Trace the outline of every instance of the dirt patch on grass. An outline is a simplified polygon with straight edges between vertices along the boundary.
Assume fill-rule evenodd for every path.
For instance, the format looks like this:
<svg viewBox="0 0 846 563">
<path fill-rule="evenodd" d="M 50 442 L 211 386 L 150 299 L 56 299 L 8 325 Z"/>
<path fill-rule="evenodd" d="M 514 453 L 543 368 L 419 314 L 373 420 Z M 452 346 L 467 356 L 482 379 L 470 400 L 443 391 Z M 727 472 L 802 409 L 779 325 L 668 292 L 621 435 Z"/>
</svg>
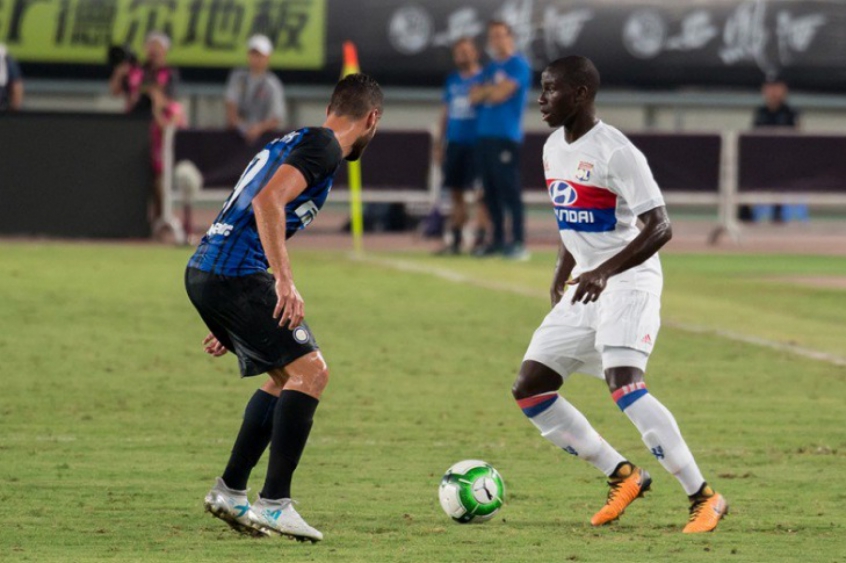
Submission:
<svg viewBox="0 0 846 563">
<path fill-rule="evenodd" d="M 808 287 L 834 289 L 846 290 L 846 276 L 780 276 L 782 277 L 768 278 L 768 281 L 784 282 Z"/>
</svg>

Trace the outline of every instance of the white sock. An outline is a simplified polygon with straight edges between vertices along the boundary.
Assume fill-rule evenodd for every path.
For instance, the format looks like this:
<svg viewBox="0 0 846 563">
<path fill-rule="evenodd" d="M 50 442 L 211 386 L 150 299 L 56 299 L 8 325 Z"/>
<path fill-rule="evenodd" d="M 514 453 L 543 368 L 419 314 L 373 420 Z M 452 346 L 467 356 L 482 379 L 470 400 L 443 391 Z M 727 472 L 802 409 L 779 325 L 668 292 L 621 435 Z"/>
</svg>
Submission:
<svg viewBox="0 0 846 563">
<path fill-rule="evenodd" d="M 596 432 L 581 412 L 557 393 L 553 392 L 518 400 L 518 404 L 529 419 L 540 431 L 542 436 L 560 448 L 589 462 L 609 477 L 618 465 L 626 460 Z"/>
<path fill-rule="evenodd" d="M 642 434 L 643 441 L 663 467 L 677 478 L 688 496 L 698 492 L 705 480 L 680 432 L 678 425 L 670 411 L 649 393 L 643 383 L 624 386 L 613 394 L 613 398 Z"/>
</svg>

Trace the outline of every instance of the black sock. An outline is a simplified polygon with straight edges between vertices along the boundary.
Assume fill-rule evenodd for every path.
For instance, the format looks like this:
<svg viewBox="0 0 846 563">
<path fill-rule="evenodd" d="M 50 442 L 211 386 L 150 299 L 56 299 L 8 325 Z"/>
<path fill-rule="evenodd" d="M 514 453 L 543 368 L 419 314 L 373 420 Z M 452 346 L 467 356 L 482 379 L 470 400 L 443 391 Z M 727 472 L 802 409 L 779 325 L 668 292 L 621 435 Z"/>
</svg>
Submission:
<svg viewBox="0 0 846 563">
<path fill-rule="evenodd" d="M 287 390 L 281 393 L 274 414 L 273 432 L 267 474 L 264 487 L 260 494 L 262 498 L 275 500 L 291 497 L 291 480 L 307 441 L 319 400 L 298 391 Z"/>
<path fill-rule="evenodd" d="M 259 388 L 249 401 L 245 410 L 244 417 L 240 430 L 232 450 L 230 458 L 222 477 L 228 488 L 236 490 L 245 490 L 251 471 L 255 466 L 270 442 L 272 433 L 274 409 L 277 403 L 277 398 Z"/>
<path fill-rule="evenodd" d="M 486 233 L 485 229 L 477 229 L 475 235 L 475 239 L 474 244 L 477 246 L 484 244 L 486 237 Z"/>
<path fill-rule="evenodd" d="M 452 246 L 456 249 L 460 249 L 462 242 L 462 229 L 457 227 L 452 229 L 453 239 Z"/>
</svg>

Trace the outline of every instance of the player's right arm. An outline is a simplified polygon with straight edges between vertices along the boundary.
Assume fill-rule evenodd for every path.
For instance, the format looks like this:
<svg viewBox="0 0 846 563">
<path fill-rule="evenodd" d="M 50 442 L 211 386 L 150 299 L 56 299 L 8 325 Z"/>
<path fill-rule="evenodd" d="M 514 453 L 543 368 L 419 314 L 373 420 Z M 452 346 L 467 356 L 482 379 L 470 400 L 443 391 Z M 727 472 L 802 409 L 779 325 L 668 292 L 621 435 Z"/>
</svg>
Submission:
<svg viewBox="0 0 846 563">
<path fill-rule="evenodd" d="M 552 283 L 550 291 L 551 303 L 553 308 L 557 305 L 566 289 L 567 283 L 576 264 L 575 260 L 569 252 L 563 242 L 559 240 L 559 250 Z"/>
<path fill-rule="evenodd" d="M 277 296 L 277 303 L 273 315 L 274 319 L 279 319 L 279 326 L 283 326 L 287 323 L 289 329 L 294 330 L 304 319 L 304 302 L 294 284 L 286 242 L 286 205 L 300 195 L 307 187 L 307 181 L 299 169 L 284 163 L 267 184 L 252 201 L 258 231 L 262 246 L 275 279 L 275 288 Z"/>
</svg>

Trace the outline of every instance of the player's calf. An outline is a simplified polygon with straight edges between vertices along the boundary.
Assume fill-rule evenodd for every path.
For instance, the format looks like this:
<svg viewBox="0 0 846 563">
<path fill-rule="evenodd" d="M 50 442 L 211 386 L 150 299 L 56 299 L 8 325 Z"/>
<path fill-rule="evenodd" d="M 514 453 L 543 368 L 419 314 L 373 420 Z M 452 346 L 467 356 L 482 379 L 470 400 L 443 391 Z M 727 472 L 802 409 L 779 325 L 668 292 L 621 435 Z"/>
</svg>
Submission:
<svg viewBox="0 0 846 563">
<path fill-rule="evenodd" d="M 728 507 L 725 499 L 707 484 L 690 450 L 682 436 L 675 419 L 668 409 L 649 393 L 640 369 L 630 367 L 606 369 L 606 377 L 614 401 L 636 426 L 641 433 L 643 441 L 656 460 L 679 481 L 691 501 L 690 520 L 684 529 L 685 533 L 713 531 L 722 517 L 727 513 Z"/>
<path fill-rule="evenodd" d="M 520 374 L 512 390 L 518 405 L 526 416 L 538 429 L 542 436 L 566 452 L 591 463 L 609 477 L 625 459 L 599 435 L 580 411 L 560 395 L 557 390 L 563 380 L 562 376 L 540 363 L 528 360 L 523 363 Z M 530 396 L 531 391 L 547 389 L 554 384 L 556 390 L 546 390 Z"/>
</svg>

